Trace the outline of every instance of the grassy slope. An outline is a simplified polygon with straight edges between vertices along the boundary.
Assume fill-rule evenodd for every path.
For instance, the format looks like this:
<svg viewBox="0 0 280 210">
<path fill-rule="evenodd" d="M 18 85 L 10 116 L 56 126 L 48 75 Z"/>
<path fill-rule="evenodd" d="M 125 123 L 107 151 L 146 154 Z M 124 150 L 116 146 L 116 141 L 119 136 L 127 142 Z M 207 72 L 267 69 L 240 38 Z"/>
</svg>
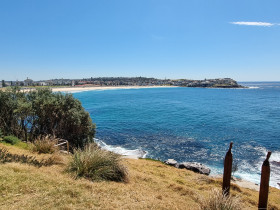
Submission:
<svg viewBox="0 0 280 210">
<path fill-rule="evenodd" d="M 68 174 L 64 173 L 65 165 L 69 157 L 62 154 L 62 164 L 49 167 L 44 167 L 38 168 L 24 164 L 14 163 L 0 164 L 0 209 L 105 209 L 198 209 L 198 199 L 207 196 L 212 188 L 221 188 L 221 180 L 211 178 L 188 171 L 174 168 L 155 161 L 125 159 L 124 163 L 129 169 L 129 183 L 103 182 L 94 183 L 84 179 L 75 180 Z M 251 190 L 233 186 L 231 194 L 240 196 L 244 205 L 244 209 L 256 209 L 258 198 L 258 192 Z M 271 187 L 269 198 L 270 207 L 274 207 L 274 209 L 280 209 L 280 191 Z M 10 152 L 21 154 L 29 154 L 34 156 L 34 154 L 20 148 L 0 144 L 0 146 L 8 148 Z M 44 155 L 35 155 L 39 158 L 44 158 Z"/>
</svg>

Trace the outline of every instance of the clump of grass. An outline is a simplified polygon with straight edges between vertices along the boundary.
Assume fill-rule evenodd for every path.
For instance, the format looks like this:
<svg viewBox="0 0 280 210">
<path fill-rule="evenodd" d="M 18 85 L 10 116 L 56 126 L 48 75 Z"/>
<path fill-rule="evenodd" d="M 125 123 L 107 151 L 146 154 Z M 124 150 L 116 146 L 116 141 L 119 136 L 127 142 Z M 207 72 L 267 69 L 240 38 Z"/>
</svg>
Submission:
<svg viewBox="0 0 280 210">
<path fill-rule="evenodd" d="M 76 178 L 83 177 L 89 179 L 93 181 L 98 181 L 107 180 L 112 181 L 123 182 L 127 181 L 127 175 L 128 175 L 126 167 L 121 164 L 121 159 L 120 155 L 107 151 L 101 149 L 94 144 L 89 144 L 83 149 L 75 149 L 71 161 L 69 162 L 68 171 L 69 172 L 74 174 Z"/>
<path fill-rule="evenodd" d="M 4 142 L 14 145 L 18 143 L 19 142 L 21 141 L 16 137 L 14 136 L 5 136 L 3 139 Z"/>
<path fill-rule="evenodd" d="M 32 146 L 32 151 L 34 152 L 38 152 L 39 154 L 43 153 L 44 154 L 52 154 L 58 151 L 58 149 L 55 145 L 57 141 L 56 138 L 48 135 L 49 136 L 45 136 L 41 137 L 34 141 L 33 145 Z"/>
<path fill-rule="evenodd" d="M 203 210 L 240 210 L 242 209 L 242 205 L 241 202 L 238 197 L 236 197 L 228 196 L 223 193 L 217 189 L 213 189 L 210 193 L 208 198 L 204 199 L 200 199 L 200 209 Z"/>
</svg>

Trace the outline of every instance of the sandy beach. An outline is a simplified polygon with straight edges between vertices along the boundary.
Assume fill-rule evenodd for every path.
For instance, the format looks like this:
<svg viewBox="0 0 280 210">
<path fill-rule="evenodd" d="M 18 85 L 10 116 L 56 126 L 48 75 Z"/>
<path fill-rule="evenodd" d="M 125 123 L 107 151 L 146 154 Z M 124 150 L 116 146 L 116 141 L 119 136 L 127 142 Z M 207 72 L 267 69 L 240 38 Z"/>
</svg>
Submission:
<svg viewBox="0 0 280 210">
<path fill-rule="evenodd" d="M 87 86 L 83 87 L 64 87 L 52 88 L 52 91 L 55 92 L 64 92 L 81 91 L 99 90 L 105 90 L 122 89 L 135 89 L 152 88 L 165 88 L 176 87 L 174 86 L 93 86 L 95 87 L 90 86 Z"/>
</svg>

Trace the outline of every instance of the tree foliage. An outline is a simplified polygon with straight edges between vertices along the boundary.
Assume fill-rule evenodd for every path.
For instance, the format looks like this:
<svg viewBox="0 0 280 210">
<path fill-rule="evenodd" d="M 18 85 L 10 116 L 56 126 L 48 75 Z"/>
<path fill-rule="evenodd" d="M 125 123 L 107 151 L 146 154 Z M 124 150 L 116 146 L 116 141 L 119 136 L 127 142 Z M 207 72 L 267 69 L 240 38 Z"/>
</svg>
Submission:
<svg viewBox="0 0 280 210">
<path fill-rule="evenodd" d="M 38 136 L 47 135 L 51 135 L 68 140 L 71 145 L 77 147 L 83 147 L 87 142 L 91 142 L 95 133 L 95 124 L 93 124 L 88 112 L 86 112 L 82 106 L 80 101 L 76 99 L 70 94 L 54 93 L 49 89 L 37 89 L 37 90 L 24 93 L 19 90 L 20 89 L 16 87 L 5 91 L 0 91 L 0 129 L 3 131 L 4 135 L 14 135 L 27 141 L 34 141 Z"/>
</svg>

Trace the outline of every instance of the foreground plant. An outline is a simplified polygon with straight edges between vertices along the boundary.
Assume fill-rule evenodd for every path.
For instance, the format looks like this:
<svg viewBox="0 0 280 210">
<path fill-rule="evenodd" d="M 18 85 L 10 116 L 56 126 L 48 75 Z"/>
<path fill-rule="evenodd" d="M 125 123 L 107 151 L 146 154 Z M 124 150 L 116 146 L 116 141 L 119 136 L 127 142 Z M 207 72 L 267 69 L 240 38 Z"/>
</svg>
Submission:
<svg viewBox="0 0 280 210">
<path fill-rule="evenodd" d="M 52 154 L 59 150 L 58 149 L 55 145 L 57 141 L 57 139 L 56 138 L 49 135 L 47 136 L 45 136 L 41 137 L 34 141 L 33 145 L 32 146 L 32 151 L 37 152 L 40 154 L 42 153 L 45 154 Z"/>
<path fill-rule="evenodd" d="M 213 189 L 210 193 L 208 198 L 204 199 L 203 197 L 200 201 L 200 209 L 203 210 L 241 210 L 242 208 L 241 202 L 238 197 L 227 196 L 223 193 L 217 189 Z"/>
<path fill-rule="evenodd" d="M 115 181 L 120 182 L 127 181 L 127 175 L 128 175 L 126 167 L 121 164 L 121 156 L 117 154 L 107 151 L 103 150 L 92 143 L 87 145 L 84 149 L 78 149 L 74 150 L 74 153 L 68 167 L 68 172 L 73 173 L 76 178 L 83 177 L 89 179 L 93 181 L 100 181 L 104 180 Z"/>
<path fill-rule="evenodd" d="M 19 142 L 21 141 L 16 137 L 14 136 L 5 136 L 3 139 L 3 141 L 9 144 L 14 145 L 18 143 Z"/>
</svg>

